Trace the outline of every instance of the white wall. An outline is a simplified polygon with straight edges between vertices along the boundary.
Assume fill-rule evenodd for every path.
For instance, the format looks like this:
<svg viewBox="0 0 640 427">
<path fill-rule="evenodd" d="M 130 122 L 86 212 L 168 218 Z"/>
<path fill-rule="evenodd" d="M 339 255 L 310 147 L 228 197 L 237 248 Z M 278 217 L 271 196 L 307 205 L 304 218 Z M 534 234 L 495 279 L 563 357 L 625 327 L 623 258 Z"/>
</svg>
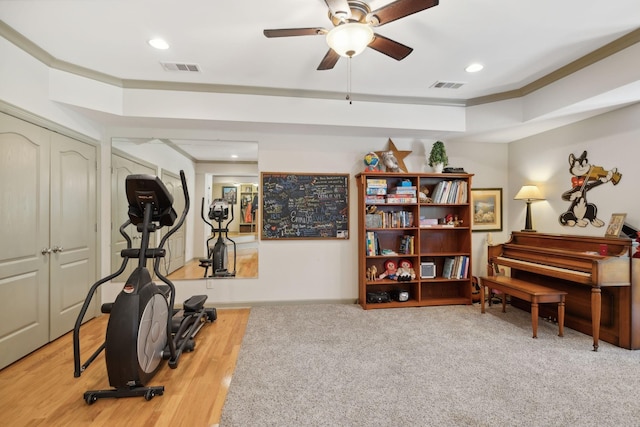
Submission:
<svg viewBox="0 0 640 427">
<path fill-rule="evenodd" d="M 354 176 L 364 168 L 363 157 L 368 151 L 379 151 L 387 148 L 387 141 L 376 138 L 364 138 L 286 135 L 260 135 L 259 139 L 259 170 L 265 172 L 287 172 L 346 173 L 351 174 L 350 189 L 350 238 L 346 240 L 274 240 L 261 241 L 259 245 L 259 279 L 235 279 L 231 280 L 209 279 L 212 289 L 207 289 L 207 280 L 181 282 L 189 292 L 207 293 L 212 301 L 221 304 L 244 304 L 287 301 L 324 300 L 344 300 L 355 301 L 357 297 L 357 207 L 356 185 Z M 476 187 L 506 187 L 507 175 L 506 169 L 508 145 L 503 144 L 461 144 L 446 144 L 451 164 L 476 174 L 473 182 Z M 424 165 L 425 153 L 429 151 L 433 141 L 392 138 L 398 150 L 413 152 L 404 160 L 409 172 L 422 172 L 431 170 Z M 474 256 L 483 256 L 486 241 L 486 233 L 473 233 Z M 485 269 L 486 259 L 474 261 L 474 269 Z"/>
<path fill-rule="evenodd" d="M 509 182 L 507 198 L 509 205 L 509 224 L 514 231 L 524 227 L 525 217 L 525 202 L 512 200 L 521 185 L 532 183 L 539 186 L 546 200 L 532 203 L 532 215 L 535 228 L 541 232 L 582 235 L 603 236 L 612 213 L 627 213 L 627 222 L 636 228 L 640 227 L 640 201 L 636 187 L 640 175 L 637 164 L 640 154 L 640 125 L 640 103 L 628 107 L 509 144 Z M 561 199 L 562 193 L 571 189 L 568 158 L 571 153 L 578 157 L 586 150 L 591 164 L 604 167 L 607 171 L 616 168 L 623 176 L 616 186 L 610 182 L 596 187 L 587 193 L 587 201 L 598 206 L 598 216 L 606 225 L 600 228 L 589 225 L 583 228 L 563 226 L 559 223 L 559 216 L 569 208 L 570 203 Z"/>
<path fill-rule="evenodd" d="M 519 230 L 524 225 L 524 203 L 511 200 L 521 185 L 531 182 L 540 184 L 547 200 L 533 206 L 534 220 L 539 231 L 603 235 L 605 229 L 581 229 L 561 227 L 557 218 L 569 205 L 559 197 L 569 187 L 568 156 L 587 150 L 591 161 L 606 168 L 617 167 L 623 175 L 621 183 L 615 187 L 609 184 L 594 189 L 589 195 L 590 200 L 599 206 L 601 219 L 607 222 L 612 212 L 628 212 L 628 223 L 640 225 L 640 202 L 635 197 L 634 184 L 638 177 L 635 162 L 640 152 L 640 127 L 637 123 L 640 115 L 640 106 L 637 105 L 509 144 L 447 143 L 450 163 L 474 174 L 473 188 L 504 188 L 504 230 L 493 237 L 495 242 L 506 240 L 511 230 Z M 357 253 L 355 185 L 351 185 L 350 205 L 350 239 L 319 241 L 260 241 L 259 279 L 212 279 L 177 282 L 179 301 L 195 293 L 207 293 L 213 305 L 261 302 L 315 300 L 355 300 L 357 293 Z M 0 57 L 4 66 L 0 66 L 0 100 L 26 110 L 35 117 L 40 117 L 102 142 L 100 191 L 102 274 L 108 273 L 110 236 L 109 229 L 110 180 L 109 141 L 111 136 L 125 136 L 103 124 L 84 118 L 71 108 L 50 100 L 49 78 L 57 78 L 45 66 L 0 38 Z M 377 138 L 357 138 L 334 136 L 299 136 L 288 134 L 259 134 L 249 139 L 259 141 L 259 171 L 356 173 L 363 169 L 362 158 L 366 152 L 385 149 L 388 141 Z M 432 142 L 398 138 L 390 135 L 399 150 L 413 150 L 405 162 L 410 172 L 424 171 L 424 153 L 428 151 Z M 474 274 L 484 274 L 486 233 L 473 233 Z M 204 185 L 203 173 L 196 165 L 194 197 L 202 197 L 197 188 Z M 114 290 L 104 290 L 105 301 L 112 299 Z"/>
</svg>

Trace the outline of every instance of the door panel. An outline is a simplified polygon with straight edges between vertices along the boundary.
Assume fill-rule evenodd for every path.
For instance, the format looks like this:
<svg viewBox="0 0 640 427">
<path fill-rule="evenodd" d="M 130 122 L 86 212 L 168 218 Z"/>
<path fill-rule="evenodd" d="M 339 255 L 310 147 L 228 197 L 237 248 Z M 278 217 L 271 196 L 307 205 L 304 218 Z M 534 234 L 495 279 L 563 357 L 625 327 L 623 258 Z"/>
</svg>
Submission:
<svg viewBox="0 0 640 427">
<path fill-rule="evenodd" d="M 50 183 L 51 189 L 51 222 L 50 243 L 52 250 L 50 257 L 51 266 L 50 275 L 50 294 L 51 310 L 50 339 L 52 340 L 73 329 L 77 316 L 91 286 L 96 280 L 96 236 L 97 232 L 96 213 L 96 151 L 95 147 L 58 134 L 52 134 Z M 87 312 L 86 319 L 94 317 L 96 312 Z"/>
<path fill-rule="evenodd" d="M 160 270 L 162 274 L 167 275 L 184 266 L 185 260 L 185 255 L 186 221 L 185 224 L 170 237 L 166 243 L 165 248 L 167 252 L 165 259 L 161 260 L 161 266 Z M 173 197 L 173 206 L 179 218 L 185 207 L 185 203 L 181 179 L 175 174 L 163 170 L 162 175 L 162 180 L 166 187 Z M 162 230 L 162 236 L 166 235 L 169 229 L 165 227 Z"/>
<path fill-rule="evenodd" d="M 156 175 L 156 170 L 150 167 L 121 156 L 112 153 L 112 178 L 111 201 L 111 225 L 112 229 L 111 238 L 111 269 L 113 273 L 118 270 L 122 264 L 121 251 L 127 247 L 126 241 L 122 236 L 119 231 L 120 226 L 128 219 L 128 204 L 126 196 L 125 180 L 128 175 L 133 174 L 145 174 Z M 140 233 L 137 232 L 135 226 L 129 225 L 126 229 L 126 231 L 132 239 L 133 248 L 140 247 Z M 131 260 L 128 265 L 126 270 L 114 281 L 124 282 L 138 264 L 135 260 Z"/>
<path fill-rule="evenodd" d="M 49 247 L 49 136 L 46 130 L 10 116 L 0 114 L 0 207 L 0 305 L 0 369 L 41 346 L 49 342 L 49 276 L 49 255 L 43 255 L 42 250 Z"/>
</svg>

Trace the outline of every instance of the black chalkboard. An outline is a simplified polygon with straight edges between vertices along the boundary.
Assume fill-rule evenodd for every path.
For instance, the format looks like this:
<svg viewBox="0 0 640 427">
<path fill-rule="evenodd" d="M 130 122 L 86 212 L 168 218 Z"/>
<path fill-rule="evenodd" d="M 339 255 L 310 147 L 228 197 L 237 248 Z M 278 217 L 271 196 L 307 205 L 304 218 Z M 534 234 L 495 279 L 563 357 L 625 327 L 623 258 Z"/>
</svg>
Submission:
<svg viewBox="0 0 640 427">
<path fill-rule="evenodd" d="M 262 210 L 262 239 L 317 239 L 328 238 L 347 239 L 349 226 L 348 219 L 348 200 L 349 174 L 315 174 L 277 173 L 263 172 L 261 176 Z"/>
</svg>

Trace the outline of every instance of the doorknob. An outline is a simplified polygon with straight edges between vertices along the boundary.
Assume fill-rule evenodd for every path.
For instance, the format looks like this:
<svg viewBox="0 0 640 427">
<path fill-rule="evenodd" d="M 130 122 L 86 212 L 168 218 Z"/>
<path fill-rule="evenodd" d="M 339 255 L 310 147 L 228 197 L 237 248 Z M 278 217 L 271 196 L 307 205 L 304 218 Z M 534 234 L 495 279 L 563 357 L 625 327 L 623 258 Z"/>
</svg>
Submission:
<svg viewBox="0 0 640 427">
<path fill-rule="evenodd" d="M 52 250 L 55 253 L 63 252 L 63 247 L 55 246 L 54 246 Z"/>
<path fill-rule="evenodd" d="M 49 248 L 43 248 L 41 251 L 42 255 L 46 255 L 51 253 L 51 249 Z"/>
</svg>

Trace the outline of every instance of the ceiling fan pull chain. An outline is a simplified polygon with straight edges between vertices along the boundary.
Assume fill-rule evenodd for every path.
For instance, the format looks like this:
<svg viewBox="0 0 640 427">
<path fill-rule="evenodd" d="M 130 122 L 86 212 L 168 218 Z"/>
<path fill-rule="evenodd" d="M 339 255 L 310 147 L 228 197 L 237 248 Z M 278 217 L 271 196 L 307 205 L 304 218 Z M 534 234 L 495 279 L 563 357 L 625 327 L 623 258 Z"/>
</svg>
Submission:
<svg viewBox="0 0 640 427">
<path fill-rule="evenodd" d="M 351 63 L 352 57 L 348 57 L 348 66 L 347 64 L 348 70 L 347 89 L 347 93 L 346 100 L 348 100 L 350 105 L 352 104 L 351 95 Z"/>
</svg>

